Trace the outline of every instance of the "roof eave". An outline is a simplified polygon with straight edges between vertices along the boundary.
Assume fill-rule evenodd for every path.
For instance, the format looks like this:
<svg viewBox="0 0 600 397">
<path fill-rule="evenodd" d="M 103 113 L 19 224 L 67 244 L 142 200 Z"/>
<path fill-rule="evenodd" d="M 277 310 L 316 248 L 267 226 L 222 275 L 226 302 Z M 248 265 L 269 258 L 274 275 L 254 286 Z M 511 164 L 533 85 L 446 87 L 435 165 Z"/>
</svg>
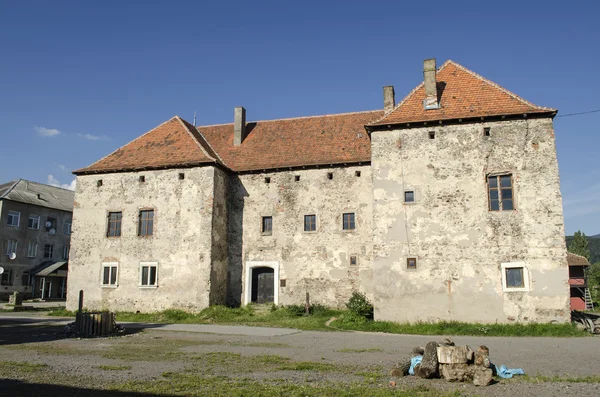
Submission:
<svg viewBox="0 0 600 397">
<path fill-rule="evenodd" d="M 209 166 L 211 165 L 226 168 L 216 160 L 211 161 L 193 162 L 175 164 L 144 166 L 136 166 L 107 169 L 88 169 L 84 168 L 73 171 L 71 173 L 77 176 L 83 175 L 106 174 L 112 173 L 137 172 L 151 170 L 178 169 L 176 168 L 189 168 L 201 166 Z"/>
</svg>

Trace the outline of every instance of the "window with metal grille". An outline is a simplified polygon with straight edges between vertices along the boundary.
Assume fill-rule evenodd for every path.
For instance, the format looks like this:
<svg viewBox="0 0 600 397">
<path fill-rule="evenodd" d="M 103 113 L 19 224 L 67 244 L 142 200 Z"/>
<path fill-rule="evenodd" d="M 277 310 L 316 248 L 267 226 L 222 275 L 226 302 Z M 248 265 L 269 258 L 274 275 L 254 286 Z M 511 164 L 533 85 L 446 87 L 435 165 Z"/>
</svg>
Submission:
<svg viewBox="0 0 600 397">
<path fill-rule="evenodd" d="M 103 263 L 102 268 L 102 285 L 109 286 L 117 286 L 118 263 Z"/>
<path fill-rule="evenodd" d="M 343 230 L 351 230 L 355 229 L 355 214 L 353 213 L 344 213 L 343 216 Z"/>
<path fill-rule="evenodd" d="M 316 215 L 305 215 L 304 218 L 304 231 L 308 232 L 309 231 L 316 231 Z"/>
<path fill-rule="evenodd" d="M 157 286 L 157 263 L 141 263 L 140 268 L 140 286 Z"/>
<path fill-rule="evenodd" d="M 272 233 L 272 216 L 263 216 L 262 219 L 262 234 L 265 235 L 271 235 Z"/>
<path fill-rule="evenodd" d="M 489 211 L 505 211 L 514 210 L 513 186 L 511 174 L 506 174 L 504 175 L 498 175 L 488 176 L 489 207 Z"/>
<path fill-rule="evenodd" d="M 149 236 L 153 235 L 153 226 L 154 210 L 141 210 L 139 214 L 139 225 L 138 236 Z"/>
<path fill-rule="evenodd" d="M 108 218 L 107 237 L 117 237 L 121 236 L 121 228 L 122 216 L 122 212 L 108 212 Z"/>
</svg>

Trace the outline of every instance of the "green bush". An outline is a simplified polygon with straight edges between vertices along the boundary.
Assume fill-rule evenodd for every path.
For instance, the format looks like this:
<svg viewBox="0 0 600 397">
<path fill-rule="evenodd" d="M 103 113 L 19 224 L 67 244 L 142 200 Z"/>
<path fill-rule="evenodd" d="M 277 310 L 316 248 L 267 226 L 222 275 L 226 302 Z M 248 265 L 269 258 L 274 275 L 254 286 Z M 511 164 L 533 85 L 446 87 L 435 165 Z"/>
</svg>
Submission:
<svg viewBox="0 0 600 397">
<path fill-rule="evenodd" d="M 364 317 L 368 319 L 373 319 L 373 305 L 369 302 L 367 298 L 363 293 L 357 292 L 353 292 L 352 296 L 346 304 L 347 309 L 352 312 L 358 316 Z"/>
</svg>

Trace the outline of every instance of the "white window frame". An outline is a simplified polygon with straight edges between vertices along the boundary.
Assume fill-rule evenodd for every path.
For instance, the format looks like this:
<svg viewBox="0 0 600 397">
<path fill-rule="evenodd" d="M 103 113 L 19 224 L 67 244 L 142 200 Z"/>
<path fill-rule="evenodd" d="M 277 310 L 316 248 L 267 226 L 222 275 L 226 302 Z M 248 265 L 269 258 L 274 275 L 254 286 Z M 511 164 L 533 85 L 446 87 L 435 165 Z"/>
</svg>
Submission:
<svg viewBox="0 0 600 397">
<path fill-rule="evenodd" d="M 138 283 L 139 288 L 157 288 L 159 284 L 158 262 L 140 262 L 139 271 L 139 276 L 138 280 L 139 284 Z M 155 284 L 151 285 L 143 285 L 142 283 L 143 267 L 154 267 L 156 268 L 155 275 Z M 150 272 L 148 272 L 149 276 Z"/>
<path fill-rule="evenodd" d="M 53 259 L 54 257 L 54 244 L 45 244 L 44 247 L 44 258 Z M 46 246 L 50 246 L 51 248 L 51 254 L 50 256 L 46 256 Z"/>
<path fill-rule="evenodd" d="M 13 253 L 15 253 L 16 255 L 17 251 L 18 241 L 16 240 L 11 240 L 13 239 L 9 240 L 6 240 L 6 246 L 5 255 L 9 256 L 10 255 Z"/>
<path fill-rule="evenodd" d="M 38 243 L 34 241 L 29 241 L 28 244 L 27 257 L 29 258 L 33 258 L 37 257 L 37 255 Z M 32 248 L 33 246 L 33 250 Z"/>
<path fill-rule="evenodd" d="M 525 262 L 510 262 L 508 263 L 501 263 L 501 274 L 502 286 L 503 292 L 526 292 L 531 291 L 531 287 L 530 278 L 528 267 Z M 511 287 L 507 286 L 506 273 L 507 268 L 523 268 L 523 287 Z"/>
<path fill-rule="evenodd" d="M 21 213 L 17 211 L 13 211 L 11 209 L 8 213 L 7 221 L 7 225 L 13 227 L 19 227 L 20 225 L 20 219 Z M 16 218 L 16 224 L 13 223 Z"/>
<path fill-rule="evenodd" d="M 62 259 L 64 260 L 68 260 L 69 258 L 70 251 L 70 247 L 69 245 L 66 245 L 64 246 L 63 247 Z"/>
<path fill-rule="evenodd" d="M 70 235 L 72 231 L 71 226 L 72 228 L 72 224 L 69 220 L 69 222 L 65 221 L 63 225 L 63 233 L 66 235 Z"/>
<path fill-rule="evenodd" d="M 118 287 L 119 283 L 119 263 L 117 262 L 102 262 L 101 270 L 100 275 L 100 286 L 103 288 L 114 288 Z M 108 267 L 112 270 L 109 270 L 109 282 L 108 284 L 104 284 L 104 269 Z M 115 269 L 116 273 L 115 280 L 115 284 L 110 284 L 110 282 L 113 266 Z"/>
<path fill-rule="evenodd" d="M 39 215 L 31 214 L 29 216 L 29 220 L 34 220 L 34 227 L 29 227 L 29 222 L 28 225 L 28 229 L 35 230 L 39 230 L 40 228 L 40 217 Z M 35 227 L 36 221 L 37 223 L 37 227 Z"/>
</svg>

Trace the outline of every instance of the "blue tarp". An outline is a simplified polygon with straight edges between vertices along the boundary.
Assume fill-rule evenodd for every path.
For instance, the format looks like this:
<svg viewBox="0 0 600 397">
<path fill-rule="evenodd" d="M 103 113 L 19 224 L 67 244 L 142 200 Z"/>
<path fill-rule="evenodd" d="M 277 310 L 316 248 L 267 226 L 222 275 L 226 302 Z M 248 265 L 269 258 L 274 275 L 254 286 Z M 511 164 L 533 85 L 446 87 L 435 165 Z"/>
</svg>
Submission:
<svg viewBox="0 0 600 397">
<path fill-rule="evenodd" d="M 411 364 L 409 370 L 409 374 L 411 375 L 415 375 L 414 370 L 415 366 L 420 364 L 422 360 L 422 356 L 419 355 L 412 358 L 411 359 Z"/>
<path fill-rule="evenodd" d="M 520 368 L 512 369 L 507 368 L 504 364 L 499 367 L 493 364 L 496 370 L 497 375 L 502 378 L 506 379 L 511 378 L 515 375 L 525 375 L 524 370 Z"/>
</svg>

